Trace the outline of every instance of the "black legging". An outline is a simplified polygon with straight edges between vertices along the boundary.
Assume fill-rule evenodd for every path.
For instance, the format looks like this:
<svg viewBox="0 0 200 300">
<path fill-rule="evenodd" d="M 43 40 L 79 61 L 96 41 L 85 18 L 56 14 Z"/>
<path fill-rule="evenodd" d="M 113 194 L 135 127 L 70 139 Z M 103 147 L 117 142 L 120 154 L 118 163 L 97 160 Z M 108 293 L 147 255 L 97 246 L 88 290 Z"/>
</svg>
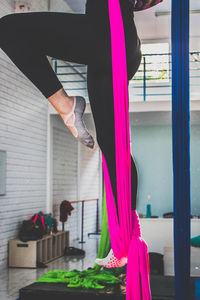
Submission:
<svg viewBox="0 0 200 300">
<path fill-rule="evenodd" d="M 86 6 L 86 14 L 79 14 L 55 12 L 35 12 L 11 14 L 5 16 L 0 19 L 0 45 L 3 50 L 14 63 L 25 75 L 40 91 L 47 98 L 63 87 L 54 72 L 46 56 L 57 58 L 66 61 L 88 65 L 87 80 L 87 84 L 89 99 L 96 129 L 97 141 L 101 150 L 104 154 L 108 167 L 115 200 L 117 199 L 116 184 L 115 149 L 114 113 L 112 73 L 111 51 L 110 28 L 108 8 L 108 0 L 88 0 Z M 122 14 L 124 25 L 126 48 L 128 81 L 132 78 L 136 72 L 140 64 L 141 59 L 140 44 L 133 18 L 133 7 L 129 0 L 120 0 Z M 136 209 L 137 179 L 137 171 L 132 157 L 132 209 Z"/>
</svg>

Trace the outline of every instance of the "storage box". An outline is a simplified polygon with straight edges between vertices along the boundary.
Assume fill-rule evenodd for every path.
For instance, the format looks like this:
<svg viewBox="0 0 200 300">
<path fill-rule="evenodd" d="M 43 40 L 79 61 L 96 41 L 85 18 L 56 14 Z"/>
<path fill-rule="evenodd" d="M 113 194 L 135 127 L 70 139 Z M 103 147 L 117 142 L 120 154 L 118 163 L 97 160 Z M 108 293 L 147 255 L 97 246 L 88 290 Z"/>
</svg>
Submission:
<svg viewBox="0 0 200 300">
<path fill-rule="evenodd" d="M 164 275 L 167 276 L 174 276 L 174 248 L 172 244 L 169 244 L 164 246 L 164 254 L 163 258 L 164 264 Z M 200 248 L 191 246 L 191 270 L 191 276 L 200 277 Z"/>
<path fill-rule="evenodd" d="M 8 262 L 9 267 L 14 267 L 37 268 L 37 262 L 47 263 L 57 258 L 62 256 L 64 253 L 64 248 L 69 246 L 69 231 L 63 231 L 55 234 L 50 235 L 46 235 L 41 239 L 34 241 L 23 242 L 18 239 L 13 239 L 9 241 L 9 264 Z"/>
</svg>

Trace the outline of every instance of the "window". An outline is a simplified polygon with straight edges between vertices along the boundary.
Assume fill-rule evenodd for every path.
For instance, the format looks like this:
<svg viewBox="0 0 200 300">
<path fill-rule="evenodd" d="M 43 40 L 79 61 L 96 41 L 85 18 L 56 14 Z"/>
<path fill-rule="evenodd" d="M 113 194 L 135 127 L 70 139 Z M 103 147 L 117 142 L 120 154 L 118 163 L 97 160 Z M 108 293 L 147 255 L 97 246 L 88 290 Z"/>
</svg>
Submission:
<svg viewBox="0 0 200 300">
<path fill-rule="evenodd" d="M 138 80 L 144 80 L 144 75 L 146 80 L 145 81 L 158 83 L 159 82 L 164 82 L 168 83 L 170 78 L 169 74 L 170 68 L 169 62 L 170 64 L 169 44 L 167 43 L 152 43 L 150 44 L 143 44 L 141 45 L 142 55 L 142 59 L 141 64 L 136 74 L 135 75 L 135 79 Z"/>
</svg>

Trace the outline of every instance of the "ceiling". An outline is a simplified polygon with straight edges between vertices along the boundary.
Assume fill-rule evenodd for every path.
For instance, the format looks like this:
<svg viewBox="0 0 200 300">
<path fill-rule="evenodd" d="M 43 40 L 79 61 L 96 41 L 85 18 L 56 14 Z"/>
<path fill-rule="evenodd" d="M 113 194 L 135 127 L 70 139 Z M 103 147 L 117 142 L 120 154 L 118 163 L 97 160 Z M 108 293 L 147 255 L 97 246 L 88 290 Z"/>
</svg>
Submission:
<svg viewBox="0 0 200 300">
<path fill-rule="evenodd" d="M 152 40 L 159 39 L 168 40 L 170 39 L 171 25 L 171 20 L 170 16 L 162 16 L 156 17 L 154 12 L 167 12 L 171 10 L 171 0 L 163 0 L 163 2 L 151 8 L 144 11 L 139 12 L 135 12 L 134 17 L 138 33 L 141 40 Z M 200 30 L 199 32 L 200 24 L 200 14 L 190 14 L 190 36 L 196 37 L 200 37 Z M 85 13 L 86 0 L 65 0 L 74 12 L 79 13 Z M 190 0 L 190 10 L 200 10 L 200 1 L 194 0 Z"/>
</svg>

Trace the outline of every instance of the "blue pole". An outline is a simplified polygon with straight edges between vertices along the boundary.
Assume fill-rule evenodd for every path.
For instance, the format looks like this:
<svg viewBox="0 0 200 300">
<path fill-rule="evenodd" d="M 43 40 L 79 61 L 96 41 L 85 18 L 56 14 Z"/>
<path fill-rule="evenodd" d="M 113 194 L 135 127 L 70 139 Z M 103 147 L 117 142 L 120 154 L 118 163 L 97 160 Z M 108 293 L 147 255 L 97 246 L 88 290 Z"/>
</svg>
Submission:
<svg viewBox="0 0 200 300">
<path fill-rule="evenodd" d="M 55 60 L 55 70 L 56 76 L 58 72 L 57 71 L 57 60 Z"/>
<path fill-rule="evenodd" d="M 172 24 L 171 28 L 172 48 L 172 127 L 173 149 L 173 187 L 174 215 L 174 253 L 175 275 L 175 300 L 188 300 L 192 299 L 190 293 L 190 209 L 190 126 L 190 113 L 189 70 L 189 0 L 172 0 Z"/>
</svg>

